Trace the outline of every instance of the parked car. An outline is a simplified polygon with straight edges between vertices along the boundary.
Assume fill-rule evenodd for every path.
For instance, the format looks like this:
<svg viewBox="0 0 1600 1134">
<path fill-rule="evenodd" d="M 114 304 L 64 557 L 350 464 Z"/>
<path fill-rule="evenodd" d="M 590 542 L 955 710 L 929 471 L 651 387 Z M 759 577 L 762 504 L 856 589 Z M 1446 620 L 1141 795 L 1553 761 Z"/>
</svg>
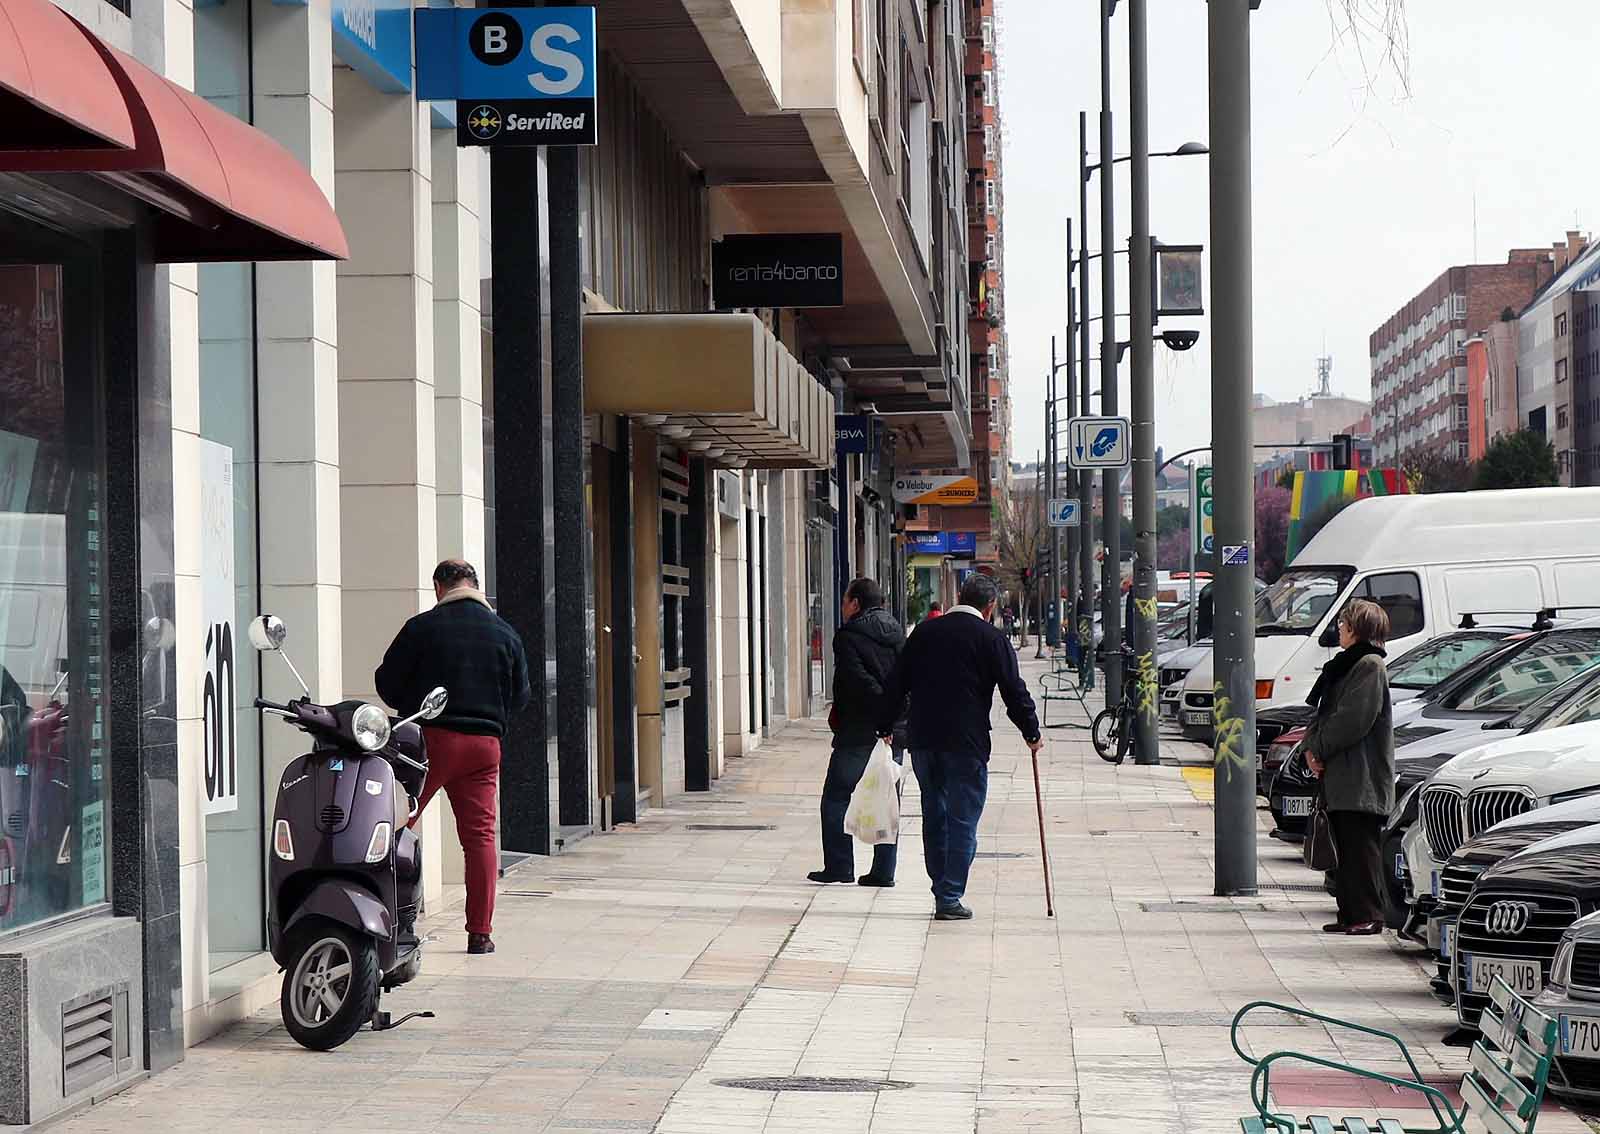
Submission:
<svg viewBox="0 0 1600 1134">
<path fill-rule="evenodd" d="M 1443 1003 L 1453 1003 L 1452 963 L 1454 927 L 1480 873 L 1502 860 L 1547 839 L 1600 822 L 1600 794 L 1578 798 L 1515 816 L 1466 841 L 1430 879 L 1423 882 L 1430 887 L 1434 904 L 1429 918 L 1426 939 L 1438 959 L 1437 972 L 1429 987 Z"/>
<path fill-rule="evenodd" d="M 1407 495 L 1361 499 L 1338 513 L 1296 556 L 1287 571 L 1260 596 L 1257 607 L 1256 696 L 1258 708 L 1302 701 L 1320 669 L 1338 647 L 1336 615 L 1351 599 L 1369 598 L 1385 608 L 1391 620 L 1390 646 L 1396 655 L 1458 626 L 1464 615 L 1497 611 L 1531 611 L 1595 601 L 1600 595 L 1600 559 L 1593 534 L 1600 513 L 1600 489 L 1528 489 L 1464 494 Z M 1209 711 L 1213 677 L 1209 663 L 1201 663 L 1187 677 L 1181 711 L 1186 715 Z"/>
<path fill-rule="evenodd" d="M 1558 1040 L 1555 1064 L 1549 1079 L 1549 1089 L 1561 1096 L 1589 1100 L 1600 1099 L 1600 915 L 1590 914 L 1579 919 L 1566 930 L 1559 943 L 1546 988 L 1536 1000 L 1536 1006 L 1558 1020 Z"/>
<path fill-rule="evenodd" d="M 1543 840 L 1509 856 L 1480 872 L 1450 934 L 1457 1018 L 1463 1027 L 1476 1028 L 1487 999 L 1488 982 L 1500 975 L 1521 995 L 1535 996 L 1551 983 L 1556 952 L 1566 932 L 1580 917 L 1600 909 L 1600 825 L 1589 825 Z M 1595 730 L 1600 726 L 1584 725 L 1568 731 Z"/>
</svg>

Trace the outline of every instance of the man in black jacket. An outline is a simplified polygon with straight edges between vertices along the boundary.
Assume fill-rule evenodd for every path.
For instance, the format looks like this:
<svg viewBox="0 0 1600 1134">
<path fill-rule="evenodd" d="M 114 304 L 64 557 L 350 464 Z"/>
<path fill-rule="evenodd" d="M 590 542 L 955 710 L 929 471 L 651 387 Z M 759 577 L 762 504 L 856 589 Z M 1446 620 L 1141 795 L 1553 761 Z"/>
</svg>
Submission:
<svg viewBox="0 0 1600 1134">
<path fill-rule="evenodd" d="M 843 826 L 852 794 L 878 742 L 877 722 L 885 681 L 906 639 L 896 619 L 884 608 L 881 588 L 871 578 L 857 578 L 848 586 L 841 608 L 843 620 L 833 639 L 835 667 L 833 712 L 829 716 L 834 729 L 833 748 L 821 798 L 823 869 L 809 873 L 808 879 L 820 883 L 854 881 L 854 842 Z M 897 854 L 896 844 L 875 845 L 872 869 L 856 881 L 865 886 L 893 887 Z M 903 752 L 897 741 L 893 758 L 900 764 Z"/>
<path fill-rule="evenodd" d="M 391 644 L 375 674 L 375 689 L 389 706 L 404 716 L 414 713 L 429 690 L 442 685 L 448 692 L 447 709 L 424 729 L 430 766 L 416 816 L 418 820 L 436 792 L 443 788 L 449 798 L 465 856 L 467 952 L 477 955 L 495 952 L 491 934 L 498 864 L 495 827 L 501 740 L 512 717 L 529 704 L 531 691 L 524 646 L 517 632 L 494 612 L 480 589 L 475 568 L 461 560 L 445 560 L 433 572 L 437 606 L 409 619 Z"/>
<path fill-rule="evenodd" d="M 998 593 L 992 577 L 974 572 L 962 585 L 959 604 L 937 621 L 921 625 L 909 639 L 885 685 L 878 721 L 879 735 L 888 735 L 899 705 L 910 695 L 909 735 L 913 765 L 921 791 L 925 860 L 935 900 L 936 920 L 970 920 L 973 912 L 962 902 L 977 843 L 977 827 L 986 800 L 992 699 L 998 687 L 1009 718 L 1035 753 L 1042 747 L 1042 737 L 1032 698 L 1019 672 L 1016 653 L 1002 631 L 991 624 Z"/>
</svg>

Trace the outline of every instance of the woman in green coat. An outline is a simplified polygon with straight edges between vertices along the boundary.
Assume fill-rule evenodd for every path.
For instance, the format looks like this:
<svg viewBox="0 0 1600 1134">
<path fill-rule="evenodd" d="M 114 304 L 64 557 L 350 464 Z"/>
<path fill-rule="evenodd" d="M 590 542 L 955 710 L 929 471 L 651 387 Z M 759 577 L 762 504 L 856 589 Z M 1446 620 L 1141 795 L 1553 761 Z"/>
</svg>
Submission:
<svg viewBox="0 0 1600 1134">
<path fill-rule="evenodd" d="M 1390 629 L 1388 614 L 1370 600 L 1354 600 L 1341 612 L 1338 626 L 1342 650 L 1324 667 L 1307 701 L 1317 709 L 1303 746 L 1310 769 L 1322 779 L 1322 791 L 1338 854 L 1335 883 L 1339 919 L 1323 927 L 1324 932 L 1363 935 L 1380 934 L 1385 926 L 1385 893 L 1380 844 L 1382 824 L 1394 806 L 1394 768 L 1392 710 L 1383 648 Z"/>
</svg>

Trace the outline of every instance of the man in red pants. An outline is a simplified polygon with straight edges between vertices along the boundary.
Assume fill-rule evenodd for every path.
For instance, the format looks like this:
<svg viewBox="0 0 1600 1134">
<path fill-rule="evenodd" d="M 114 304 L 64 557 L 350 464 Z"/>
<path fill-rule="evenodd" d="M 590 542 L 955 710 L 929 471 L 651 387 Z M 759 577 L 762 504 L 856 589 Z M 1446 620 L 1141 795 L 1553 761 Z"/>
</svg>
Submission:
<svg viewBox="0 0 1600 1134">
<path fill-rule="evenodd" d="M 436 606 L 408 620 L 395 638 L 375 674 L 376 691 L 397 713 L 414 714 L 429 690 L 442 685 L 450 696 L 445 711 L 424 729 L 430 767 L 413 826 L 437 791 L 444 790 L 450 800 L 465 857 L 467 953 L 480 955 L 495 952 L 491 933 L 498 865 L 495 828 L 501 741 L 510 719 L 530 702 L 531 690 L 524 648 L 518 633 L 494 612 L 481 590 L 475 568 L 461 560 L 445 560 L 433 572 Z"/>
</svg>

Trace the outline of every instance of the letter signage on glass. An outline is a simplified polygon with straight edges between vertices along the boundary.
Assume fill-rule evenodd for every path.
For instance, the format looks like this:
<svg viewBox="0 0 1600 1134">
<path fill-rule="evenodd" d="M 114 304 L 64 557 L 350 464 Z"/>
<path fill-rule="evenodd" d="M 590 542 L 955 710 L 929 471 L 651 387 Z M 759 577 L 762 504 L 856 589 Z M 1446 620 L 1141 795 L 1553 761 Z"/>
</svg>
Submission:
<svg viewBox="0 0 1600 1134">
<path fill-rule="evenodd" d="M 418 98 L 456 101 L 458 145 L 483 146 L 592 145 L 597 141 L 596 11 L 591 7 L 508 8 L 444 8 L 416 9 Z"/>
<path fill-rule="evenodd" d="M 767 307 L 774 308 L 833 307 L 844 306 L 842 235 L 835 233 L 809 234 L 729 235 L 712 244 L 713 290 L 714 306 L 718 309 Z"/>
<path fill-rule="evenodd" d="M 203 736 L 202 812 L 206 815 L 237 810 L 239 805 L 236 674 L 236 613 L 233 466 L 231 447 L 200 439 L 200 458 L 202 602 L 200 623 L 191 631 L 201 639 L 203 664 L 200 694 Z"/>
</svg>

